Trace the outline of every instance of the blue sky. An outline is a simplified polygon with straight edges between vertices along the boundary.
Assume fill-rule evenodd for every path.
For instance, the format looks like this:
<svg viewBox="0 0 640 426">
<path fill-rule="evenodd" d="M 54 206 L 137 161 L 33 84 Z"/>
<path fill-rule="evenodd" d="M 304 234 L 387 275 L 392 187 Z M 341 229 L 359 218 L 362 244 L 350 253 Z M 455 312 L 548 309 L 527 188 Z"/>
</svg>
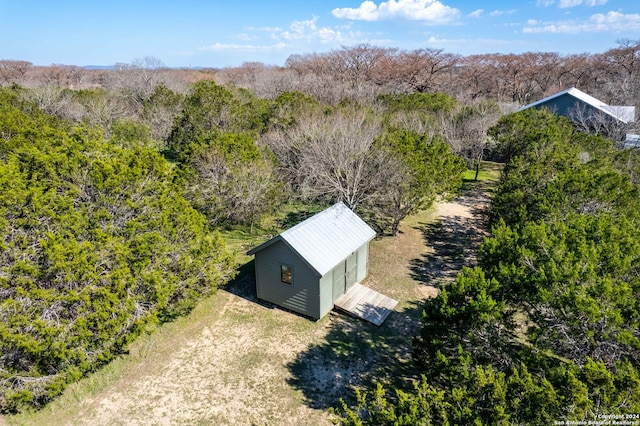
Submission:
<svg viewBox="0 0 640 426">
<path fill-rule="evenodd" d="M 622 39 L 640 40 L 640 2 L 636 0 L 546 0 L 502 1 L 424 0 L 290 0 L 278 1 L 256 0 L 182 0 L 178 1 L 158 0 L 0 0 L 0 59 L 22 59 L 41 66 L 56 63 L 75 65 L 112 65 L 119 62 L 129 63 L 151 55 L 170 67 L 226 67 L 254 61 L 281 66 L 290 55 L 327 51 L 361 43 L 403 49 L 435 48 L 464 55 L 480 53 L 519 53 L 528 51 L 569 53 L 602 52 L 617 45 L 616 41 Z"/>
</svg>

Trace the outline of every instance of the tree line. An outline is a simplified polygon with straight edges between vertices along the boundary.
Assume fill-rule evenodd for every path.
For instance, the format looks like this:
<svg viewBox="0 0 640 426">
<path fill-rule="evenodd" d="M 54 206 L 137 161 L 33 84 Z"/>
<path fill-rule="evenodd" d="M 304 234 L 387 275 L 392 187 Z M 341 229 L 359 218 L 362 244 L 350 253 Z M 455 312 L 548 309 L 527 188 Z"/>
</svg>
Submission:
<svg viewBox="0 0 640 426">
<path fill-rule="evenodd" d="M 210 80 L 200 80 L 183 95 L 160 83 L 144 95 L 123 90 L 85 89 L 60 89 L 59 94 L 77 106 L 79 116 L 70 116 L 62 109 L 48 109 L 37 95 L 39 90 L 15 85 L 0 89 L 0 374 L 0 412 L 13 412 L 44 405 L 70 384 L 119 355 L 134 338 L 153 324 L 181 316 L 235 274 L 235 254 L 228 250 L 218 230 L 231 226 L 246 226 L 251 233 L 262 217 L 293 201 L 325 205 L 342 200 L 369 219 L 382 232 L 395 233 L 403 217 L 429 205 L 438 197 L 455 191 L 461 183 L 464 161 L 436 128 L 441 116 L 455 114 L 459 105 L 446 94 L 387 95 L 367 105 L 347 101 L 332 107 L 300 92 L 285 92 L 273 100 L 260 98 L 243 88 L 222 86 Z M 124 102 L 136 113 L 131 118 L 101 115 L 102 107 L 112 102 Z"/>
<path fill-rule="evenodd" d="M 218 83 L 246 88 L 259 97 L 273 99 L 283 92 L 296 91 L 311 95 L 323 103 L 334 105 L 346 98 L 364 102 L 385 93 L 444 92 L 461 101 L 490 100 L 500 103 L 529 103 L 570 87 L 574 86 L 611 105 L 632 105 L 640 94 L 639 65 L 640 40 L 620 39 L 615 46 L 602 53 L 561 54 L 553 52 L 527 52 L 519 54 L 505 54 L 495 53 L 464 56 L 434 48 L 407 50 L 375 46 L 365 43 L 353 46 L 346 46 L 324 53 L 295 54 L 289 57 L 283 67 L 248 61 L 239 67 L 194 69 L 168 69 L 159 59 L 150 57 L 136 59 L 130 64 L 117 63 L 110 69 L 87 69 L 73 65 L 53 64 L 49 66 L 36 66 L 27 61 L 5 59 L 0 61 L 0 85 L 16 84 L 29 87 L 51 86 L 76 89 L 99 88 L 127 88 L 141 94 L 150 92 L 156 82 L 160 81 L 173 90 L 184 92 L 190 83 L 202 79 L 215 79 Z"/>
<path fill-rule="evenodd" d="M 461 56 L 441 49 L 423 48 L 412 50 L 379 47 L 368 44 L 347 46 L 324 53 L 313 53 L 289 56 L 284 67 L 271 67 L 256 63 L 248 63 L 240 67 L 217 71 L 216 76 L 221 81 L 249 88 L 264 97 L 282 87 L 312 94 L 324 102 L 334 103 L 346 97 L 363 101 L 385 93 L 444 92 L 461 101 L 484 100 L 522 105 L 574 86 L 611 105 L 633 105 L 640 92 L 638 55 L 640 51 L 640 40 L 621 39 L 618 45 L 602 53 L 561 54 L 553 52 L 527 52 L 519 54 L 506 54 L 496 53 Z"/>
<path fill-rule="evenodd" d="M 84 124 L 72 125 L 43 113 L 8 89 L 0 90 L 0 412 L 12 412 L 31 406 L 39 407 L 60 393 L 65 386 L 113 359 L 150 323 L 166 320 L 189 311 L 195 303 L 233 275 L 236 260 L 218 233 L 208 227 L 206 219 L 189 204 L 180 185 L 176 183 L 174 167 L 155 150 L 143 147 L 128 148 L 107 142 L 100 128 Z"/>
<path fill-rule="evenodd" d="M 28 406 L 40 407 L 61 392 L 64 386 L 112 359 L 150 323 L 168 320 L 183 313 L 233 275 L 235 260 L 217 231 L 228 226 L 246 226 L 251 233 L 265 215 L 274 214 L 291 200 L 325 205 L 342 200 L 383 233 L 396 234 L 401 219 L 458 190 L 465 167 L 477 168 L 491 144 L 497 144 L 496 154 L 509 161 L 494 214 L 510 226 L 531 218 L 539 220 L 559 207 L 565 193 L 575 192 L 574 207 L 579 214 L 612 212 L 624 200 L 633 205 L 623 190 L 637 186 L 638 164 L 632 153 L 613 156 L 591 137 L 581 139 L 565 121 L 536 130 L 536 125 L 498 123 L 506 98 L 491 89 L 476 96 L 464 95 L 437 81 L 445 76 L 461 75 L 470 68 L 430 66 L 429 84 L 384 81 L 378 74 L 382 63 L 392 63 L 399 70 L 424 57 L 437 57 L 444 52 L 381 50 L 371 66 L 361 65 L 351 57 L 365 57 L 380 50 L 364 44 L 320 55 L 290 58 L 285 68 L 250 64 L 234 69 L 194 71 L 170 70 L 151 57 L 108 70 L 85 70 L 62 66 L 40 68 L 21 61 L 0 61 L 5 87 L 0 89 L 0 341 L 0 412 L 18 411 Z M 497 319 L 510 318 L 506 305 L 533 322 L 549 319 L 533 308 L 516 308 L 518 300 L 507 300 L 507 282 L 496 288 L 492 277 L 480 298 L 494 297 Z M 548 162 L 558 167 L 566 160 L 583 178 L 593 171 L 605 186 L 592 186 L 541 166 Z M 622 348 L 614 361 L 626 359 L 633 338 L 619 321 L 615 344 L 608 341 L 597 348 Z M 585 149 L 573 161 L 573 148 L 538 149 L 532 140 L 570 140 Z M 552 345 L 552 337 L 539 331 L 534 344 L 550 345 L 564 357 L 574 343 L 581 351 L 593 341 Z M 582 225 L 633 244 L 619 224 L 590 223 Z M 618 266 L 613 255 L 607 268 L 632 275 L 634 260 L 628 257 Z M 576 331 L 576 317 L 553 328 L 561 334 Z M 472 346 L 461 344 L 461 359 L 475 360 Z M 455 373 L 470 380 L 480 380 L 455 362 Z M 493 343 L 495 329 L 480 329 L 476 335 Z M 430 363 L 428 341 L 418 358 Z M 535 307 L 545 314 L 558 308 L 541 303 Z M 488 365 L 483 374 L 511 372 Z M 39 72 L 54 73 L 44 84 L 37 78 Z M 429 382 L 426 389 L 448 389 L 441 383 Z M 528 233 L 550 234 L 551 230 L 526 229 Z M 587 187 L 594 199 L 578 196 Z M 607 247 L 610 254 L 630 247 Z M 339 63 L 358 64 L 332 71 Z M 482 314 L 488 325 L 499 321 Z M 473 277 L 460 284 L 462 293 Z M 608 328 L 597 336 L 612 336 Z M 602 323 L 615 324 L 607 315 Z"/>
<path fill-rule="evenodd" d="M 392 95 L 380 98 L 375 105 L 363 105 L 346 102 L 335 107 L 323 105 L 313 98 L 298 92 L 285 92 L 272 101 L 257 98 L 246 90 L 227 88 L 210 81 L 195 83 L 194 89 L 186 99 L 167 141 L 167 154 L 175 158 L 179 165 L 185 182 L 187 199 L 210 220 L 211 225 L 242 224 L 252 227 L 262 215 L 272 212 L 285 203 L 297 200 L 307 203 L 329 204 L 340 201 L 366 217 L 382 232 L 397 233 L 399 223 L 403 218 L 419 209 L 427 207 L 440 195 L 454 192 L 461 185 L 464 162 L 436 129 L 437 115 L 450 113 L 456 106 L 455 100 L 443 94 Z M 412 116 L 415 127 L 399 120 L 401 113 Z"/>
<path fill-rule="evenodd" d="M 342 406 L 342 425 L 487 424 L 551 424 L 555 421 L 596 421 L 604 416 L 632 414 L 640 411 L 640 320 L 639 309 L 640 283 L 639 186 L 640 157 L 637 150 L 616 150 L 606 138 L 577 132 L 568 121 L 546 111 L 528 110 L 503 117 L 490 131 L 507 163 L 489 209 L 493 234 L 480 246 L 477 267 L 464 269 L 453 282 L 425 304 L 421 331 L 414 339 L 414 361 L 423 378 L 400 389 L 379 384 L 375 389 L 359 390 L 355 407 Z"/>
<path fill-rule="evenodd" d="M 67 122 L 100 127 L 110 142 L 126 148 L 144 147 L 155 150 L 177 164 L 187 198 L 194 207 L 208 218 L 211 227 L 237 224 L 253 226 L 263 215 L 271 212 L 284 202 L 295 200 L 329 203 L 341 201 L 371 219 L 381 232 L 396 232 L 400 220 L 418 209 L 429 205 L 441 193 L 452 192 L 459 186 L 464 165 L 476 168 L 482 160 L 487 140 L 483 134 L 490 123 L 495 122 L 501 113 L 497 104 L 485 101 L 466 105 L 443 93 L 384 94 L 365 104 L 346 99 L 337 105 L 324 104 L 312 96 L 299 92 L 283 92 L 274 99 L 260 98 L 247 89 L 224 85 L 205 79 L 192 84 L 186 94 L 173 90 L 160 81 L 146 91 L 126 89 L 74 89 L 54 88 L 58 97 L 43 99 L 38 95 L 42 89 L 16 86 L 11 89 L 22 99 Z M 434 155 L 442 159 L 425 166 Z"/>
</svg>

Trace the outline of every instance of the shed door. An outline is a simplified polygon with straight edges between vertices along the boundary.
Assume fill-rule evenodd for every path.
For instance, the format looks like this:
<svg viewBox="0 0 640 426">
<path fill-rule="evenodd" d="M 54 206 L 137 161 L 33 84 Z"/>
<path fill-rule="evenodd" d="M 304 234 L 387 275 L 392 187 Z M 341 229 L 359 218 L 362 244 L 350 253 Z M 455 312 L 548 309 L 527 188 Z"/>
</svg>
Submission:
<svg viewBox="0 0 640 426">
<path fill-rule="evenodd" d="M 333 270 L 333 296 L 332 300 L 334 303 L 336 299 L 345 293 L 346 289 L 345 282 L 345 263 L 347 262 L 343 262 L 336 266 Z"/>
<path fill-rule="evenodd" d="M 346 263 L 346 270 L 345 274 L 346 278 L 346 288 L 347 290 L 356 283 L 357 279 L 357 252 L 354 252 L 347 258 Z"/>
<path fill-rule="evenodd" d="M 357 274 L 356 281 L 360 282 L 367 276 L 368 248 L 368 244 L 364 244 L 358 251 L 357 254 Z"/>
</svg>

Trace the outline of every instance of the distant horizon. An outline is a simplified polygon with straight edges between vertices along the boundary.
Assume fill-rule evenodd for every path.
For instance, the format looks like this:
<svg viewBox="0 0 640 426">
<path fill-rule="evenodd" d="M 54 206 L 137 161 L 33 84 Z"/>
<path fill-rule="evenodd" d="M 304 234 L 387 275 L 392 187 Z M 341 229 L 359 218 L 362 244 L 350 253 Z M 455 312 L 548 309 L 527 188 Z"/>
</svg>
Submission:
<svg viewBox="0 0 640 426">
<path fill-rule="evenodd" d="M 636 0 L 529 0 L 518 4 L 504 0 L 484 1 L 480 7 L 461 0 L 311 0 L 304 2 L 280 2 L 278 6 L 254 0 L 216 4 L 201 0 L 152 0 L 96 2 L 29 0 L 2 0 L 0 4 L 0 15 L 4 23 L 0 31 L 0 59 L 25 60 L 39 66 L 61 64 L 88 67 L 106 67 L 146 57 L 158 58 L 167 68 L 219 68 L 237 67 L 246 62 L 257 62 L 270 66 L 283 66 L 290 55 L 320 54 L 346 46 L 362 44 L 406 50 L 432 48 L 463 56 L 479 54 L 519 54 L 527 52 L 550 52 L 566 55 L 586 53 L 597 54 L 616 47 L 618 39 L 640 39 L 640 7 Z"/>
<path fill-rule="evenodd" d="M 121 61 L 115 62 L 111 64 L 78 64 L 58 62 L 54 62 L 47 64 L 39 63 L 35 63 L 22 58 L 6 58 L 0 57 L 0 60 L 5 60 L 28 61 L 34 66 L 39 67 L 62 66 L 75 66 L 86 69 L 93 69 L 97 70 L 104 69 L 114 69 L 120 64 L 130 65 L 137 60 L 148 58 L 161 59 L 150 55 L 146 55 L 140 57 L 132 58 L 129 62 Z M 501 55 L 519 55 L 529 53 L 554 53 L 563 56 L 579 55 L 582 54 L 595 55 L 602 54 L 610 50 L 619 47 L 617 42 L 612 45 L 600 51 L 561 52 L 555 51 L 545 51 L 539 50 L 533 51 L 511 52 L 496 52 L 474 53 L 465 55 L 443 49 L 442 52 L 458 55 L 462 58 L 475 55 L 490 55 L 494 54 Z M 270 63 L 254 60 L 247 60 L 235 65 L 224 66 L 188 65 L 167 66 L 163 61 L 161 68 L 172 69 L 198 70 L 207 69 L 219 69 L 240 67 L 247 63 L 259 63 L 265 66 L 286 67 L 286 57 L 283 63 L 278 64 L 274 63 Z M 315 54 L 322 55 L 330 52 L 330 50 L 319 52 L 293 53 L 289 56 Z M 358 44 L 334 47 L 332 50 L 354 47 Z M 390 46 L 379 46 L 370 44 L 371 47 L 381 47 L 402 50 L 408 50 Z"/>
</svg>

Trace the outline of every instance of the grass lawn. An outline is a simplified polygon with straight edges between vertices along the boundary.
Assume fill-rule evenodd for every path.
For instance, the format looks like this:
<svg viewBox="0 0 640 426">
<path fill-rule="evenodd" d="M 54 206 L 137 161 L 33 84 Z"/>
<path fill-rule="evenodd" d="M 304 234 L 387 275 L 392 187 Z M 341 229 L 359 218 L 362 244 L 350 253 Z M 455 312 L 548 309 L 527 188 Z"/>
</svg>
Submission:
<svg viewBox="0 0 640 426">
<path fill-rule="evenodd" d="M 419 331 L 422 301 L 438 293 L 434 284 L 420 269 L 425 262 L 437 262 L 439 246 L 432 246 L 434 223 L 438 210 L 425 211 L 404 220 L 397 237 L 382 237 L 372 241 L 370 248 L 370 276 L 362 283 L 400 301 L 395 310 L 380 327 L 334 312 L 319 321 L 313 321 L 256 299 L 252 260 L 244 254 L 246 250 L 312 213 L 292 210 L 252 235 L 242 229 L 229 230 L 225 236 L 244 263 L 235 280 L 198 304 L 190 315 L 160 326 L 150 334 L 142 336 L 130 346 L 129 353 L 120 357 L 95 373 L 68 387 L 62 396 L 38 412 L 0 417 L 0 423 L 11 425 L 138 425 L 161 424 L 311 424 L 316 425 L 331 424 L 330 408 L 338 406 L 341 398 L 352 403 L 356 387 L 369 387 L 376 381 L 407 385 L 418 375 L 411 362 L 411 337 Z"/>
<path fill-rule="evenodd" d="M 503 164 L 499 163 L 491 162 L 487 161 L 483 161 L 481 165 L 480 170 L 478 174 L 478 181 L 498 180 Z M 466 181 L 475 181 L 475 170 L 468 169 L 464 172 L 463 179 Z"/>
</svg>

